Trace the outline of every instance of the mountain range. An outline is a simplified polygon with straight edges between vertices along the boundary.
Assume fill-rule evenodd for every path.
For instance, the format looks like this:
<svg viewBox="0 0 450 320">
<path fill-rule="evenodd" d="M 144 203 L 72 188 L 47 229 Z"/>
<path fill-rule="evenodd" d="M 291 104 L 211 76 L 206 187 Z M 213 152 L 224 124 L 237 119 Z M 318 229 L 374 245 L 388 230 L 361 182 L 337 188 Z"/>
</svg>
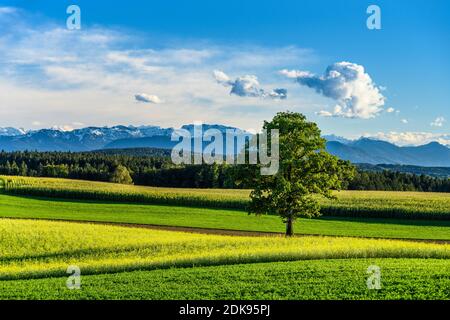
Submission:
<svg viewBox="0 0 450 320">
<path fill-rule="evenodd" d="M 115 126 L 111 127 L 90 127 L 68 131 L 57 129 L 45 129 L 30 131 L 14 128 L 0 128 L 0 150 L 11 151 L 35 150 L 40 151 L 69 151 L 76 152 L 106 149 L 149 148 L 171 149 L 177 142 L 171 141 L 171 135 L 175 129 L 171 128 L 162 128 L 158 126 Z M 406 165 L 436 167 L 450 167 L 450 148 L 436 142 L 420 146 L 409 146 L 403 147 L 384 141 L 367 138 L 362 138 L 355 140 L 350 140 L 332 135 L 324 136 L 327 141 L 327 148 L 328 152 L 353 163 Z M 216 129 L 222 132 L 229 130 L 235 130 L 239 133 L 246 132 L 237 128 L 216 124 L 212 125 L 204 124 L 202 130 Z M 195 127 L 191 124 L 182 126 L 182 128 L 192 132 Z"/>
<path fill-rule="evenodd" d="M 420 146 L 407 146 L 403 147 L 384 141 L 367 138 L 361 138 L 357 140 L 344 142 L 334 141 L 329 139 L 327 143 L 327 151 L 341 159 L 348 160 L 354 163 L 379 164 L 391 164 L 436 167 L 450 167 L 450 148 L 437 142 L 433 142 Z"/>
<path fill-rule="evenodd" d="M 65 131 L 58 129 L 44 129 L 32 131 L 25 131 L 21 129 L 9 128 L 0 128 L 0 149 L 7 151 L 21 151 L 26 150 L 49 151 L 70 151 L 75 152 L 96 150 L 105 148 L 114 141 L 125 139 L 135 139 L 159 136 L 169 137 L 173 131 L 173 128 L 164 129 L 157 126 L 142 126 L 138 127 L 130 126 L 116 126 L 112 127 L 90 127 L 69 131 Z"/>
</svg>

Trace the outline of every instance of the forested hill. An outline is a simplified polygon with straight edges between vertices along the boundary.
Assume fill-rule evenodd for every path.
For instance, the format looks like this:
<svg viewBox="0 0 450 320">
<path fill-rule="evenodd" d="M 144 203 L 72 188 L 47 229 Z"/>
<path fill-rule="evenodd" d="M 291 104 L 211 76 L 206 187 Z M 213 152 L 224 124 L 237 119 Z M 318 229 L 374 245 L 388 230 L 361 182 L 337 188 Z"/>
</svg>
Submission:
<svg viewBox="0 0 450 320">
<path fill-rule="evenodd" d="M 116 149 L 112 148 L 110 149 L 102 149 L 91 151 L 90 153 L 107 155 L 114 156 L 124 156 L 147 157 L 165 157 L 167 158 L 171 156 L 171 149 L 151 148 L 127 148 L 123 149 L 119 148 Z"/>
<path fill-rule="evenodd" d="M 378 172 L 389 171 L 396 172 L 413 174 L 418 175 L 425 175 L 433 177 L 444 178 L 450 178 L 450 167 L 427 167 L 407 165 L 382 164 L 374 165 L 370 164 L 357 164 L 358 168 L 364 171 L 369 171 Z"/>
<path fill-rule="evenodd" d="M 114 149 L 80 153 L 58 152 L 0 152 L 0 175 L 11 175 L 56 177 L 100 181 L 114 181 L 115 174 L 119 166 L 125 167 L 129 173 L 134 184 L 151 186 L 172 187 L 217 188 L 249 188 L 253 186 L 235 185 L 235 167 L 227 165 L 202 165 L 176 166 L 171 162 L 169 150 L 141 148 L 142 149 Z M 347 183 L 347 188 L 353 190 L 378 190 L 450 192 L 450 179 L 429 176 L 397 172 L 395 165 L 391 168 L 384 165 L 375 166 L 361 165 L 355 178 Z M 446 168 L 428 168 L 442 174 Z M 426 168 L 412 167 L 417 171 L 426 171 Z M 407 166 L 400 168 L 407 171 Z"/>
</svg>

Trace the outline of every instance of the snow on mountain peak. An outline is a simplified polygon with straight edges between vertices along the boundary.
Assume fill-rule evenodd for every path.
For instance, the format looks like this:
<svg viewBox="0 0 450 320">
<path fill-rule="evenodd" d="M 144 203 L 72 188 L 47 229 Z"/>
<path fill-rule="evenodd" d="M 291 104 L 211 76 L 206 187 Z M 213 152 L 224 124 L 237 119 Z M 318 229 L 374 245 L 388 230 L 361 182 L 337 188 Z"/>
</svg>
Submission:
<svg viewBox="0 0 450 320">
<path fill-rule="evenodd" d="M 26 130 L 25 130 L 22 128 L 20 128 L 6 127 L 4 128 L 0 128 L 0 136 L 17 136 L 26 134 Z"/>
</svg>

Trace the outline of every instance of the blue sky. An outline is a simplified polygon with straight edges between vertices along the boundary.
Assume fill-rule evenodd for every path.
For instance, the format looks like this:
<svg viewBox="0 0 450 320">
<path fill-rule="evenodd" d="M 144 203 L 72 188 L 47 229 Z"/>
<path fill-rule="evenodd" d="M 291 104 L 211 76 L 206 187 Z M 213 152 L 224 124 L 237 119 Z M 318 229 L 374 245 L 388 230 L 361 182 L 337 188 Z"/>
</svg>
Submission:
<svg viewBox="0 0 450 320">
<path fill-rule="evenodd" d="M 196 121 L 217 122 L 247 128 L 258 128 L 262 120 L 270 118 L 275 112 L 289 109 L 305 113 L 312 120 L 318 122 L 324 132 L 351 137 L 370 135 L 402 144 L 420 144 L 431 139 L 450 144 L 450 79 L 450 1 L 363 1 L 359 0 L 333 1 L 158 1 L 123 1 L 83 0 L 74 1 L 29 0 L 25 1 L 0 1 L 0 8 L 11 8 L 0 13 L 0 126 L 17 126 L 34 129 L 59 125 L 68 129 L 85 125 L 148 124 L 175 126 Z M 346 86 L 353 94 L 345 97 L 329 86 L 334 84 L 321 78 L 329 65 L 333 71 L 343 66 L 334 64 L 344 61 L 365 68 L 359 74 L 369 76 L 371 80 Z M 76 3 L 81 9 L 82 30 L 66 30 L 66 7 Z M 367 7 L 376 3 L 381 9 L 381 30 L 370 30 L 366 27 Z M 279 70 L 309 71 L 316 74 L 315 78 L 301 79 L 283 76 Z M 267 98 L 274 88 L 285 88 L 288 92 L 287 99 Z M 212 75 L 214 70 L 220 70 L 230 78 L 219 84 Z M 382 105 L 367 109 L 365 105 L 373 104 L 380 94 L 384 99 Z M 252 94 L 244 90 L 240 95 L 230 93 L 251 84 Z M 320 81 L 321 85 L 306 85 L 312 81 Z M 374 86 L 367 91 L 362 91 L 361 86 Z M 336 112 L 335 105 L 341 105 L 343 111 Z M 373 100 L 361 101 L 373 94 Z M 148 98 L 135 100 L 137 95 Z"/>
</svg>

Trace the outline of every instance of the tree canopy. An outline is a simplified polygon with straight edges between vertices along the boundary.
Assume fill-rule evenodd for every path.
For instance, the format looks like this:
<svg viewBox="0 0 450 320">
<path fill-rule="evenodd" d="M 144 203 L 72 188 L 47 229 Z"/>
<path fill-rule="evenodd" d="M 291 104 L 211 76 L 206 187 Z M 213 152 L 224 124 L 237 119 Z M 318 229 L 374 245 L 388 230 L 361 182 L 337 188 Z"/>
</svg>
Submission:
<svg viewBox="0 0 450 320">
<path fill-rule="evenodd" d="M 133 181 L 130 174 L 128 170 L 125 166 L 119 165 L 118 165 L 113 173 L 111 178 L 111 182 L 123 184 L 133 184 Z"/>
<path fill-rule="evenodd" d="M 279 129 L 279 169 L 276 174 L 267 176 L 261 174 L 257 167 L 249 170 L 250 166 L 245 166 L 247 177 L 253 180 L 254 189 L 251 193 L 251 203 L 249 209 L 250 213 L 260 214 L 273 213 L 278 214 L 286 225 L 286 236 L 293 236 L 293 223 L 297 218 L 302 216 L 311 218 L 320 215 L 320 209 L 318 197 L 334 198 L 332 190 L 341 190 L 344 181 L 351 178 L 354 174 L 355 169 L 349 162 L 340 160 L 325 151 L 326 141 L 321 136 L 321 132 L 315 123 L 307 121 L 305 116 L 299 113 L 287 112 L 280 112 L 270 121 L 265 121 L 263 127 L 268 132 L 273 129 Z"/>
</svg>

